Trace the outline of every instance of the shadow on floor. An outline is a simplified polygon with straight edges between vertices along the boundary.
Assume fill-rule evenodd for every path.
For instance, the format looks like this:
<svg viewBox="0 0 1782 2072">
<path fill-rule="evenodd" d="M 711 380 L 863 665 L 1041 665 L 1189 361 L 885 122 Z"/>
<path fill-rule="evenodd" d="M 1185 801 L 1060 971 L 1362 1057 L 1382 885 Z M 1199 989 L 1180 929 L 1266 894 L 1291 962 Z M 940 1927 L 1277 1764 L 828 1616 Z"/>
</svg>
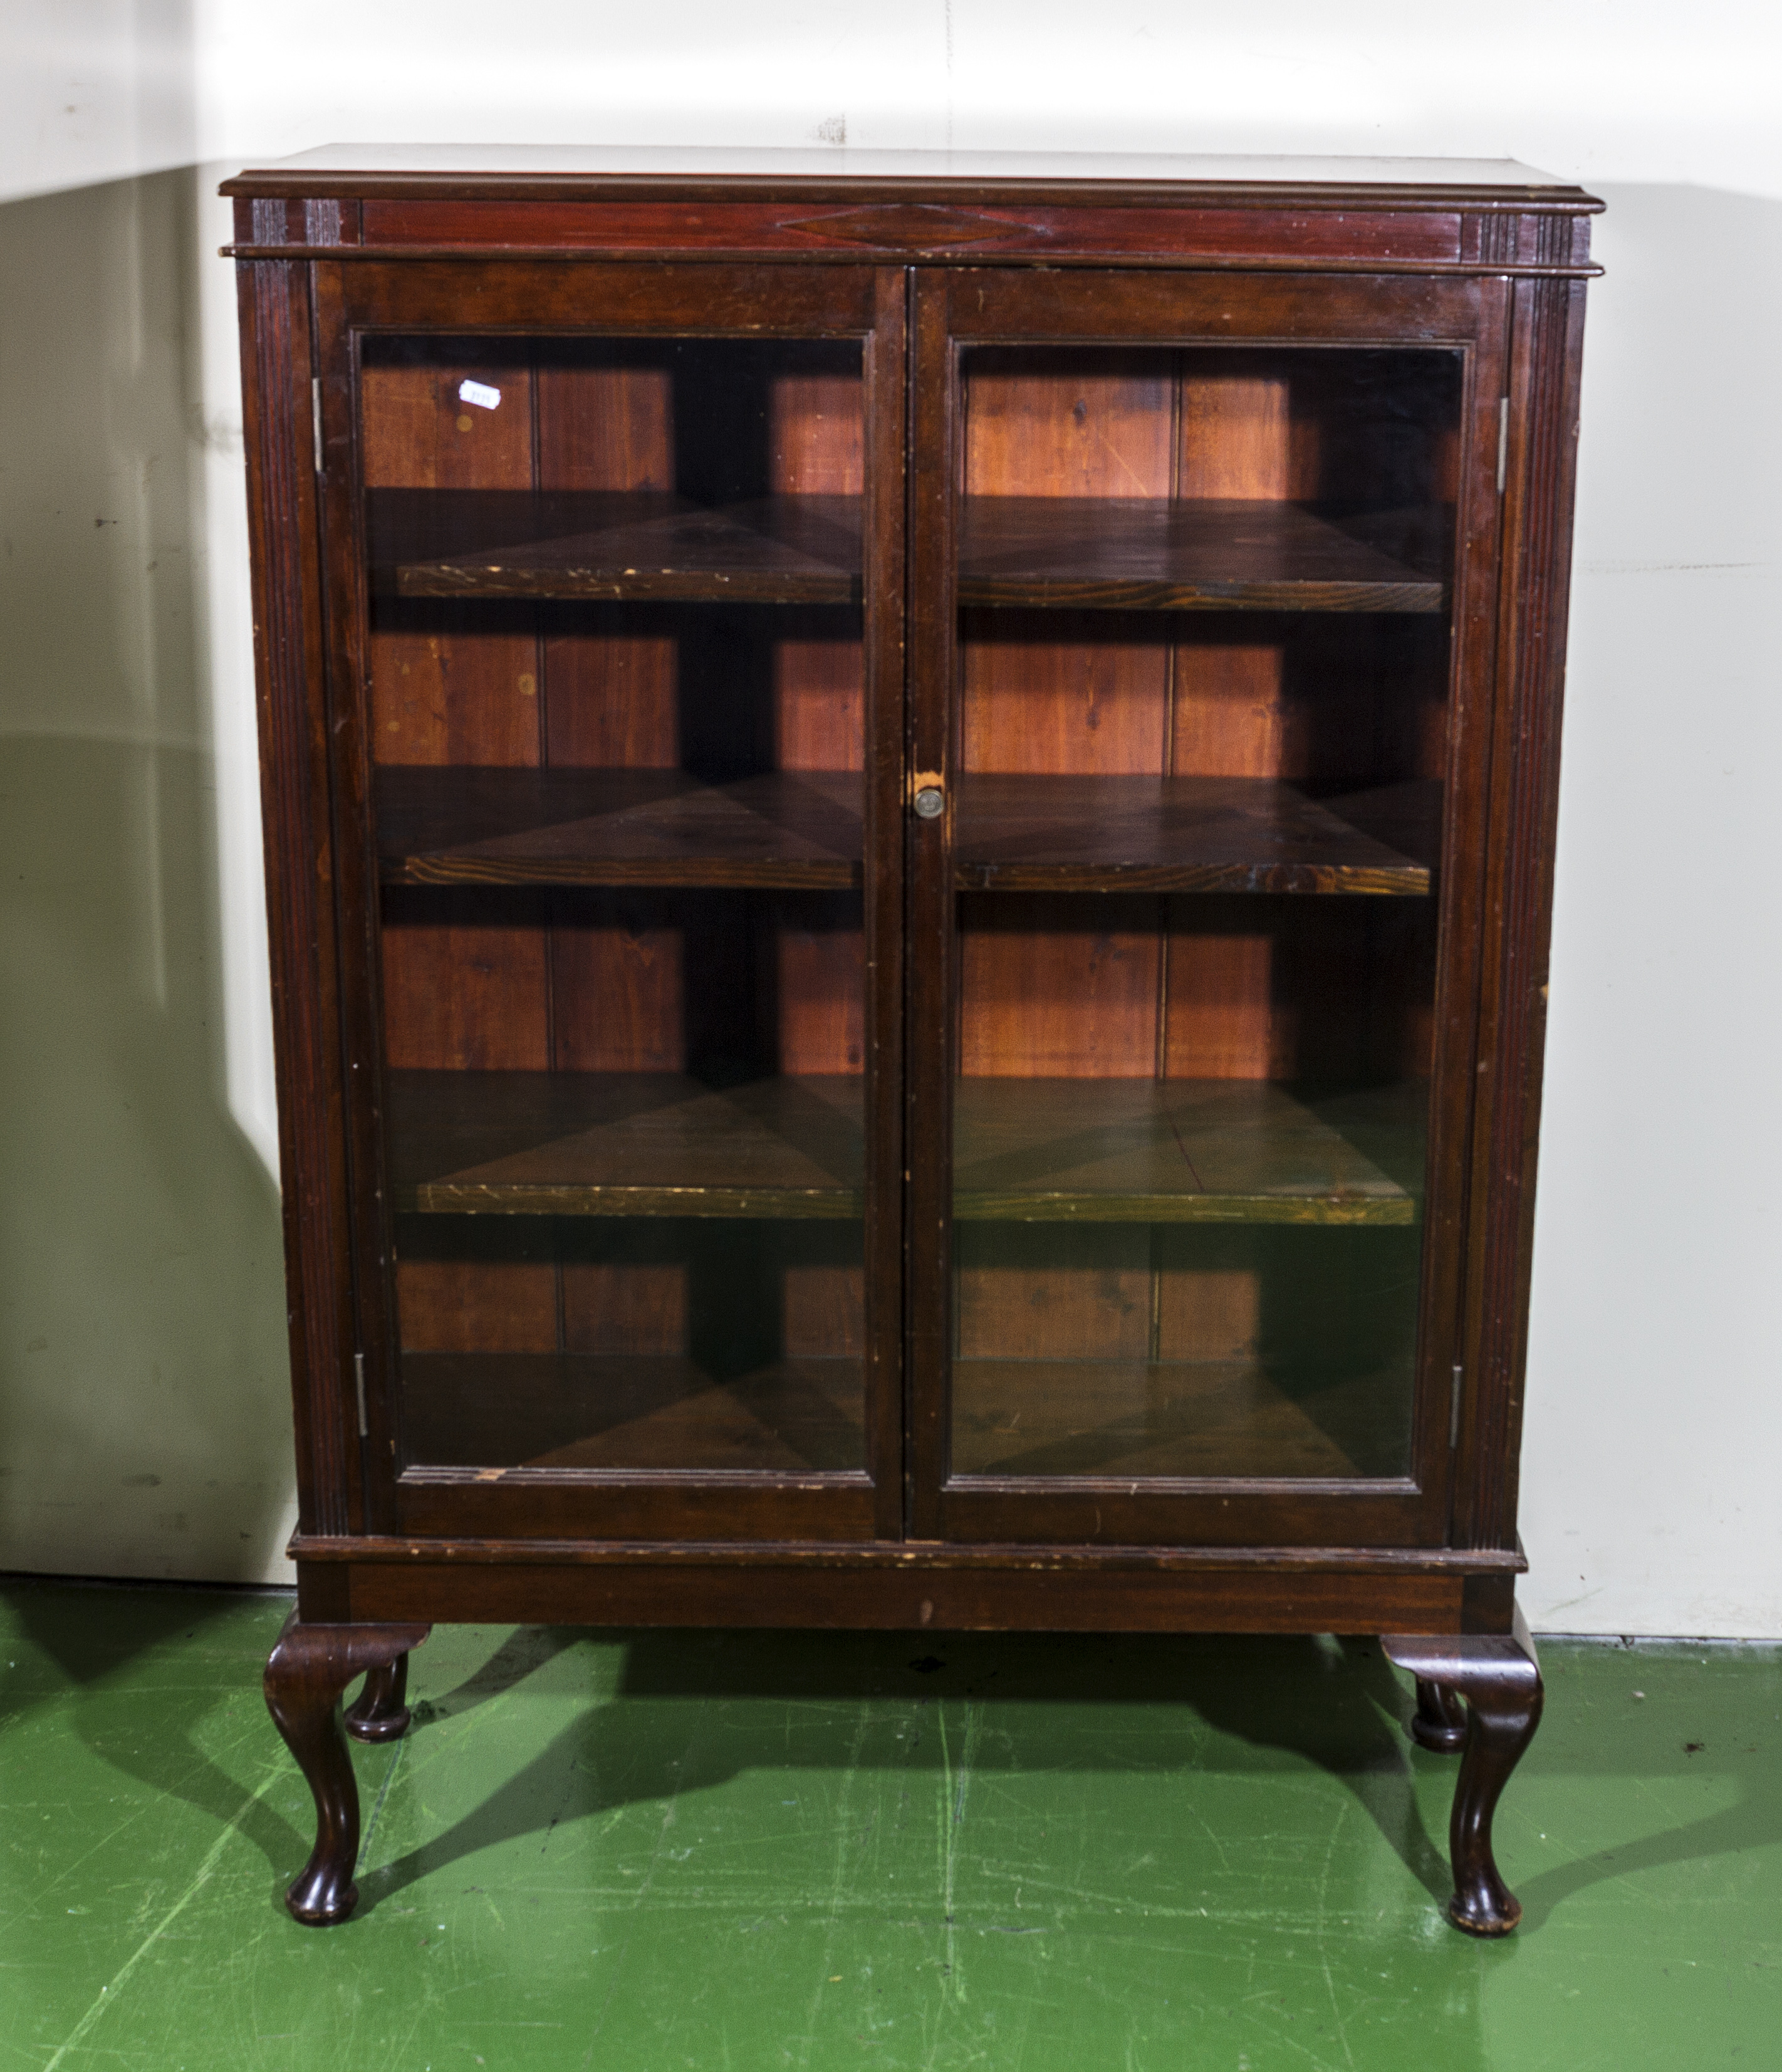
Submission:
<svg viewBox="0 0 1782 2072">
<path fill-rule="evenodd" d="M 278 1868 L 298 1864 L 308 1853 L 310 1841 L 200 1751 L 197 1729 L 218 1704 L 217 1684 L 201 1678 L 157 1681 L 141 1706 L 116 1700 L 154 1650 L 181 1641 L 233 1647 L 220 1629 L 249 1619 L 263 1630 L 263 1650 L 268 1652 L 295 1598 L 289 1591 L 249 1592 L 234 1586 L 185 1585 L 172 1588 L 11 1577 L 0 1585 L 0 1598 L 26 1643 L 40 1650 L 78 1692 L 70 1721 L 80 1741 L 114 1769 L 203 1811 L 224 1828 L 234 1824 Z M 0 1720 L 49 1701 L 55 1693 L 9 1693 Z M 266 1757 L 270 1762 L 281 1751 L 268 1720 Z M 253 1706 L 261 1704 L 256 1676 L 246 1693 Z"/>
<path fill-rule="evenodd" d="M 263 1604 L 269 1624 L 268 1647 L 294 1600 L 294 1591 L 273 1589 L 253 1592 L 234 1585 L 185 1584 L 172 1585 L 14 1575 L 0 1577 L 0 1601 L 31 1645 L 48 1657 L 72 1685 L 90 1687 L 128 1668 L 146 1652 L 180 1637 L 194 1640 L 217 1622 L 240 1618 L 248 1608 Z M 0 1685 L 0 1720 L 24 1710 L 53 1695 Z"/>
<path fill-rule="evenodd" d="M 1099 1741 L 1082 1720 L 1061 1741 L 1056 1708 L 1093 1693 L 1098 1707 L 1138 1704 L 1180 1707 L 1190 1741 L 1204 1743 L 1203 1726 L 1222 1737 L 1211 1758 L 1218 1769 L 1279 1769 L 1283 1755 L 1312 1762 L 1344 1782 L 1422 1886 L 1442 1903 L 1451 1889 L 1445 1860 L 1423 1826 L 1410 1766 L 1431 1760 L 1410 1749 L 1404 1733 L 1411 1702 L 1373 1642 L 1297 1638 L 842 1634 L 715 1633 L 649 1631 L 631 1634 L 618 1694 L 567 1727 L 463 1819 L 380 1870 L 363 1903 L 383 1900 L 458 1860 L 564 1820 L 599 1816 L 621 1806 L 724 1784 L 754 1762 L 782 1766 L 788 1760 L 782 1712 L 773 1708 L 758 1756 L 745 1722 L 709 1744 L 688 1743 L 684 1701 L 831 1702 L 846 1708 L 878 1697 L 924 1707 L 938 1700 L 978 1700 L 994 1708 L 998 1731 L 979 1742 L 973 1767 L 1031 1773 L 1131 1767 L 1123 1737 Z M 414 1733 L 502 1696 L 581 1637 L 576 1629 L 521 1629 L 511 1634 L 470 1679 L 417 1708 Z M 847 1766 L 852 1728 L 839 1722 L 804 1760 L 827 1769 Z M 944 1759 L 940 1738 L 918 1729 L 906 1758 L 913 1770 L 938 1769 Z M 1147 1766 L 1165 1775 L 1193 1772 L 1196 1749 Z"/>
<path fill-rule="evenodd" d="M 1432 1900 L 1444 1903 L 1450 1889 L 1445 1850 L 1424 1827 L 1415 1782 L 1422 1770 L 1451 1776 L 1454 1761 L 1415 1750 L 1406 1737 L 1412 1699 L 1370 1638 L 713 1632 L 674 1630 L 601 1634 L 626 1648 L 618 1682 L 463 1818 L 380 1870 L 364 1890 L 363 1910 L 479 1850 L 623 1807 L 723 1784 L 755 1765 L 840 1770 L 852 1760 L 852 1709 L 876 1699 L 915 1709 L 917 1728 L 899 1757 L 916 1774 L 936 1771 L 946 1758 L 940 1734 L 923 1733 L 922 1714 L 938 1701 L 983 1707 L 974 1770 L 1032 1774 L 1142 1768 L 1170 1778 L 1312 1764 L 1341 1781 Z M 60 1584 L 16 1577 L 2 1591 L 21 1632 L 77 1691 L 72 1724 L 82 1741 L 113 1766 L 240 1830 L 264 1854 L 281 1893 L 310 1840 L 200 1752 L 198 1729 L 219 1701 L 215 1681 L 172 1679 L 154 1691 L 151 1733 L 144 1732 L 145 1709 L 109 1701 L 105 1687 L 160 1647 L 183 1639 L 236 1650 L 244 1617 L 256 1629 L 248 1651 L 269 1647 L 289 1605 L 289 1593 Z M 1524 1879 L 1525 1933 L 1538 1931 L 1558 1906 L 1603 1880 L 1782 1840 L 1782 1793 L 1742 1798 L 1700 1819 Z M 414 1737 L 505 1696 L 589 1635 L 581 1628 L 522 1627 L 507 1633 L 473 1674 L 436 1698 L 417 1700 Z M 1550 1730 L 1543 1766 L 1600 1777 L 1646 1774 L 1651 1755 L 1625 1741 L 1555 1745 Z M 1181 1723 L 1135 1765 L 1131 1737 L 1110 1725 L 1111 1709 L 1134 1704 L 1174 1708 Z M 814 1700 L 839 1709 L 789 1742 L 784 1708 Z M 709 1727 L 688 1735 L 688 1701 L 714 1707 Z M 47 1699 L 9 1691 L 2 1701 L 14 1713 Z M 267 1723 L 267 1761 L 284 1760 Z"/>
<path fill-rule="evenodd" d="M 1020 1715 L 1094 1695 L 1098 1708 L 1134 1704 L 1172 1705 L 1224 1738 L 1208 1755 L 1214 1768 L 1277 1769 L 1283 1755 L 1312 1763 L 1341 1780 L 1431 1898 L 1444 1906 L 1451 1889 L 1445 1844 L 1426 1828 L 1414 1782 L 1419 1770 L 1452 1778 L 1456 1760 L 1419 1751 L 1407 1739 L 1414 1699 L 1369 1638 L 848 1634 L 810 1634 L 646 1631 L 630 1634 L 618 1696 L 575 1722 L 464 1819 L 384 1868 L 369 1904 L 486 1847 L 629 1803 L 722 1783 L 753 1762 L 744 1727 L 722 1744 L 688 1749 L 680 1700 L 978 1700 L 993 1704 L 1004 1729 L 974 1757 L 977 1769 L 1037 1771 L 1121 1767 L 1125 1737 L 1110 1733 L 1104 1749 L 1081 1728 L 1061 1740 L 1055 1711 L 1023 1733 Z M 1782 1793 L 1755 1799 L 1521 1881 L 1525 1934 L 1538 1931 L 1562 1901 L 1606 1879 L 1782 1840 Z M 530 1629 L 511 1634 L 473 1676 L 417 1712 L 417 1729 L 503 1695 L 581 1637 L 577 1629 Z M 1644 1775 L 1651 1758 L 1632 1744 L 1590 1747 L 1568 1758 L 1549 1737 L 1545 1759 L 1598 1777 Z M 819 1760 L 825 1768 L 846 1766 L 848 1737 L 839 1726 Z M 787 1747 L 778 1715 L 762 1762 L 784 1764 Z M 1159 1761 L 1160 1774 L 1192 1774 L 1196 1751 L 1184 1745 L 1180 1761 Z M 938 1738 L 912 1764 L 941 1761 Z"/>
</svg>

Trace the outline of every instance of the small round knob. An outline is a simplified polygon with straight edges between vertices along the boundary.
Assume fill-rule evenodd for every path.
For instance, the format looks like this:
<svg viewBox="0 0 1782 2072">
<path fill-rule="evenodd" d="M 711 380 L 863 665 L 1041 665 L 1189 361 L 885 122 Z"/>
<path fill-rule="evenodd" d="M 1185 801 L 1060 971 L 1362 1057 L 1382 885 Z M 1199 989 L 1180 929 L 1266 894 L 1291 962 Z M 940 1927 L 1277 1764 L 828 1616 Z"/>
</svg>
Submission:
<svg viewBox="0 0 1782 2072">
<path fill-rule="evenodd" d="M 934 820 L 943 813 L 945 803 L 943 792 L 939 787 L 929 786 L 919 789 L 915 792 L 913 802 L 914 810 L 918 817 L 926 820 Z"/>
</svg>

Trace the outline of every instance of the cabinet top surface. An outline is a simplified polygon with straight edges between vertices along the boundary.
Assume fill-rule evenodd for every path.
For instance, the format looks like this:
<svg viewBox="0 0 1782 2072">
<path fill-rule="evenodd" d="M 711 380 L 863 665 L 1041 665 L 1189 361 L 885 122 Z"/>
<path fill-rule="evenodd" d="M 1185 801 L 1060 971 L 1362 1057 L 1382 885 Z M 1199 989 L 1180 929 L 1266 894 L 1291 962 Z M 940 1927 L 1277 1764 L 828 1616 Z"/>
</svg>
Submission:
<svg viewBox="0 0 1782 2072">
<path fill-rule="evenodd" d="M 1601 207 L 1575 185 L 1509 159 L 909 150 L 464 144 L 335 144 L 247 169 L 223 185 L 224 195 L 274 196 L 443 194 L 494 199 L 540 190 L 566 197 L 749 183 L 762 192 L 850 193 L 881 186 L 960 195 L 1011 186 L 1030 193 L 1091 191 L 1102 199 L 1182 187 L 1267 203 L 1293 196 L 1326 202 L 1371 189 L 1398 205 L 1447 206 L 1470 199 L 1480 205 L 1573 210 Z"/>
</svg>

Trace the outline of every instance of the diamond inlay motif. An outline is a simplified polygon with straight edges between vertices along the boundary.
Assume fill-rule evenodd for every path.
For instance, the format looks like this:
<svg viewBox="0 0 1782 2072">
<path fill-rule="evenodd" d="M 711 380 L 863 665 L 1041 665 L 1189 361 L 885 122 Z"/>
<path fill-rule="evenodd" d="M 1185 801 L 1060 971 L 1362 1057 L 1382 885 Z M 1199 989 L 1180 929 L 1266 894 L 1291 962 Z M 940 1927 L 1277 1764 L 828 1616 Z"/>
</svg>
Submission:
<svg viewBox="0 0 1782 2072">
<path fill-rule="evenodd" d="M 1037 227 L 938 207 L 910 204 L 865 207 L 831 216 L 790 220 L 779 225 L 782 229 L 799 229 L 835 241 L 901 249 L 922 249 L 985 243 L 1035 235 Z"/>
</svg>

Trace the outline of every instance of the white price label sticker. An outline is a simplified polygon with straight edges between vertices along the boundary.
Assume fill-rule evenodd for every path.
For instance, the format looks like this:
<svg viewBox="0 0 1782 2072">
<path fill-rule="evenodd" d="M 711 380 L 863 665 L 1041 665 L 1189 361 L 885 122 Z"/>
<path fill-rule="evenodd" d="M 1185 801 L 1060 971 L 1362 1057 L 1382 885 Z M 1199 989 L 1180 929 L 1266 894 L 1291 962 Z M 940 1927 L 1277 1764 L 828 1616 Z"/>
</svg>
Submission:
<svg viewBox="0 0 1782 2072">
<path fill-rule="evenodd" d="M 467 379 L 461 383 L 458 393 L 459 401 L 491 410 L 498 407 L 501 400 L 501 392 L 499 388 L 484 384 L 473 380 Z"/>
</svg>

